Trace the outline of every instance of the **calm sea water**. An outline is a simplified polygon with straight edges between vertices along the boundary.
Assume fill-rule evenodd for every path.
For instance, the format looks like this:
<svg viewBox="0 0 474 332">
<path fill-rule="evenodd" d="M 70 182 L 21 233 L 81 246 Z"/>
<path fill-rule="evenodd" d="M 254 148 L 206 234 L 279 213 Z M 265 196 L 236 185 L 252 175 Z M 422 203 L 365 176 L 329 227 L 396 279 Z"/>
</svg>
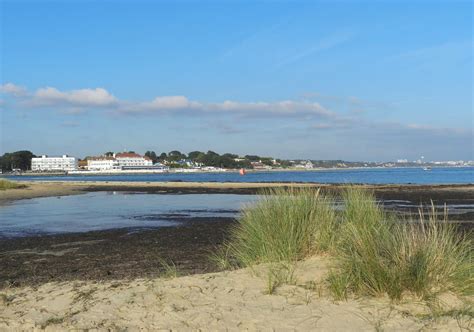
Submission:
<svg viewBox="0 0 474 332">
<path fill-rule="evenodd" d="M 40 180 L 89 181 L 103 181 L 160 182 L 171 181 L 194 182 L 306 182 L 329 183 L 359 183 L 382 184 L 461 184 L 474 183 L 474 167 L 434 168 L 430 171 L 426 171 L 421 168 L 384 168 L 333 170 L 309 171 L 282 171 L 260 172 L 251 172 L 243 177 L 236 172 L 218 173 L 178 173 L 158 174 L 89 176 L 80 175 L 60 176 L 5 176 L 10 179 L 20 180 L 27 180 L 31 181 Z"/>
</svg>

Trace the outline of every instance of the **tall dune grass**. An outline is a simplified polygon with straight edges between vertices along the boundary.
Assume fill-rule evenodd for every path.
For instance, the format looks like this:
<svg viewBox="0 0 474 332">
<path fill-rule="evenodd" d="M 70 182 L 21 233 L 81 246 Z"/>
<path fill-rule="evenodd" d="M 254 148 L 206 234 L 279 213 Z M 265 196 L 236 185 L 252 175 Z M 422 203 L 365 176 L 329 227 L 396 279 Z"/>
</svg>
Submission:
<svg viewBox="0 0 474 332">
<path fill-rule="evenodd" d="M 337 266 L 328 277 L 328 285 L 335 297 L 344 298 L 351 294 L 377 296 L 387 294 L 392 298 L 400 299 L 406 291 L 424 297 L 448 290 L 460 293 L 472 293 L 474 288 L 471 236 L 458 233 L 453 225 L 444 220 L 437 220 L 435 210 L 426 218 L 422 215 L 420 220 L 402 220 L 393 214 L 385 213 L 370 192 L 351 186 L 342 195 L 345 207 L 343 211 L 338 213 L 334 209 L 335 198 L 324 195 L 318 190 L 307 188 L 270 189 L 264 192 L 256 203 L 244 209 L 238 225 L 232 229 L 230 240 L 225 247 L 225 259 L 221 257 L 220 262 L 234 262 L 239 266 L 250 266 L 260 263 L 293 262 L 318 253 L 328 253 L 333 256 Z"/>
<path fill-rule="evenodd" d="M 343 194 L 346 207 L 343 214 L 343 223 L 340 240 L 334 255 L 339 265 L 339 272 L 334 272 L 329 278 L 331 288 L 337 297 L 344 297 L 350 292 L 377 296 L 387 294 L 394 299 L 400 299 L 405 291 L 423 297 L 430 297 L 438 292 L 450 290 L 459 293 L 472 292 L 473 286 L 472 241 L 466 236 L 461 236 L 453 225 L 444 220 L 438 220 L 434 208 L 427 220 L 422 214 L 420 220 L 402 220 L 384 212 L 370 193 L 356 188 L 350 188 Z"/>
<path fill-rule="evenodd" d="M 232 230 L 231 239 L 229 245 L 230 253 L 241 267 L 261 263 L 286 261 L 288 262 L 298 260 L 321 251 L 327 251 L 334 246 L 336 234 L 334 230 L 338 227 L 335 213 L 331 206 L 331 199 L 321 194 L 319 190 L 299 188 L 291 188 L 287 189 L 278 188 L 265 191 L 256 203 L 244 209 L 238 225 Z"/>
</svg>

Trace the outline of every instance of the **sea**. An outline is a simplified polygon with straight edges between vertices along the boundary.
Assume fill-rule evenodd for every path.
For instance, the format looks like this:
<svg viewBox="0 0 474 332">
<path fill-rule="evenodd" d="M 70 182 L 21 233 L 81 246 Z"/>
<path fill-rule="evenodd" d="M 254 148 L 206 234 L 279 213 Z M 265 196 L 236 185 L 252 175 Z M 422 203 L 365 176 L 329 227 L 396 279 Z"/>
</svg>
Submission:
<svg viewBox="0 0 474 332">
<path fill-rule="evenodd" d="M 243 206 L 254 203 L 257 197 L 253 195 L 207 194 L 164 195 L 113 191 L 111 192 L 96 192 L 70 196 L 46 197 L 15 201 L 0 206 L 0 239 L 5 238 L 103 230 L 107 229 L 126 228 L 134 231 L 158 227 L 176 227 L 195 220 L 209 220 L 238 217 Z M 428 171 L 418 168 L 374 168 L 334 170 L 250 172 L 243 176 L 236 172 L 214 173 L 182 173 L 127 175 L 108 175 L 24 176 L 3 176 L 13 180 L 44 181 L 54 180 L 69 181 L 97 181 L 162 182 L 166 181 L 199 182 L 244 182 L 333 183 L 404 184 L 474 184 L 474 167 L 458 168 L 434 168 Z M 414 203 L 407 201 L 383 201 L 384 207 L 398 209 L 411 209 Z M 452 214 L 474 212 L 474 207 L 471 203 L 448 206 Z"/>
<path fill-rule="evenodd" d="M 242 176 L 237 171 L 207 173 L 203 172 L 189 173 L 134 174 L 112 175 L 79 175 L 45 176 L 38 175 L 4 176 L 2 177 L 14 180 L 41 181 L 55 180 L 64 181 L 105 181 L 112 182 L 116 181 L 135 182 L 242 182 L 246 183 L 253 182 L 261 182 L 268 183 L 277 182 L 300 183 L 355 183 L 378 184 L 474 184 L 474 167 L 435 167 L 430 170 L 424 170 L 421 166 L 412 168 L 369 168 L 347 169 L 332 169 L 301 171 L 262 171 L 250 172 Z"/>
</svg>

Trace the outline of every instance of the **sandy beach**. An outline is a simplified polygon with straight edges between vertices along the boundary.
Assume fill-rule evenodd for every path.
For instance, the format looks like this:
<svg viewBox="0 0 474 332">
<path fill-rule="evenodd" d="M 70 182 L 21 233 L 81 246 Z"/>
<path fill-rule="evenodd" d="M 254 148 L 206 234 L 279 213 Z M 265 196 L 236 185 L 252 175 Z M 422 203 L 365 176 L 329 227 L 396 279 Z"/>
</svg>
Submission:
<svg viewBox="0 0 474 332">
<path fill-rule="evenodd" d="M 423 330 L 456 331 L 469 330 L 474 327 L 468 316 L 457 316 L 452 313 L 465 307 L 466 300 L 450 294 L 441 295 L 438 305 L 438 315 L 423 302 L 413 299 L 395 303 L 386 298 L 367 298 L 332 301 L 321 284 L 331 264 L 325 257 L 314 257 L 298 264 L 295 284 L 279 287 L 274 294 L 267 294 L 264 277 L 266 267 L 257 267 L 253 270 L 247 269 L 173 278 L 138 279 L 132 281 L 54 282 L 35 287 L 3 289 L 0 295 L 0 330 L 35 330 L 58 331 L 74 329 L 113 330 L 227 330 L 231 331 L 252 330 L 346 331 L 350 330 L 365 331 L 416 331 Z"/>
</svg>

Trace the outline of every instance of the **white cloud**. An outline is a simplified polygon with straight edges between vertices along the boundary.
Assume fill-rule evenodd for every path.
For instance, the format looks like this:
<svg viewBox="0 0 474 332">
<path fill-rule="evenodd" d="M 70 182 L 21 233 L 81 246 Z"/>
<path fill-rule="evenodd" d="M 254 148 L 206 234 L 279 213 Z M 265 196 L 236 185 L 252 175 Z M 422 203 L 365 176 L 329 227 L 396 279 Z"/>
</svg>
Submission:
<svg viewBox="0 0 474 332">
<path fill-rule="evenodd" d="M 185 96 L 159 96 L 150 101 L 132 101 L 120 100 L 103 88 L 90 88 L 67 91 L 61 91 L 53 87 L 41 88 L 31 94 L 24 88 L 9 83 L 1 87 L 3 91 L 7 91 L 19 102 L 17 106 L 29 108 L 39 108 L 46 107 L 59 109 L 64 113 L 76 113 L 85 111 L 89 109 L 105 109 L 117 114 L 147 114 L 151 115 L 170 114 L 189 114 L 204 115 L 208 114 L 219 115 L 234 115 L 250 117 L 269 116 L 292 117 L 336 117 L 335 113 L 325 108 L 317 102 L 287 100 L 271 102 L 241 102 L 228 100 L 221 102 L 206 102 L 190 100 Z"/>
<path fill-rule="evenodd" d="M 16 85 L 12 83 L 6 83 L 2 85 L 0 85 L 0 92 L 5 94 L 9 94 L 15 96 L 21 96 L 26 94 L 27 92 L 27 90 L 23 87 Z"/>
<path fill-rule="evenodd" d="M 63 92 L 51 87 L 45 87 L 37 90 L 30 101 L 33 106 L 38 105 L 67 105 L 72 106 L 95 107 L 105 107 L 113 105 L 118 101 L 115 97 L 106 90 L 102 88 L 74 90 Z"/>
</svg>

